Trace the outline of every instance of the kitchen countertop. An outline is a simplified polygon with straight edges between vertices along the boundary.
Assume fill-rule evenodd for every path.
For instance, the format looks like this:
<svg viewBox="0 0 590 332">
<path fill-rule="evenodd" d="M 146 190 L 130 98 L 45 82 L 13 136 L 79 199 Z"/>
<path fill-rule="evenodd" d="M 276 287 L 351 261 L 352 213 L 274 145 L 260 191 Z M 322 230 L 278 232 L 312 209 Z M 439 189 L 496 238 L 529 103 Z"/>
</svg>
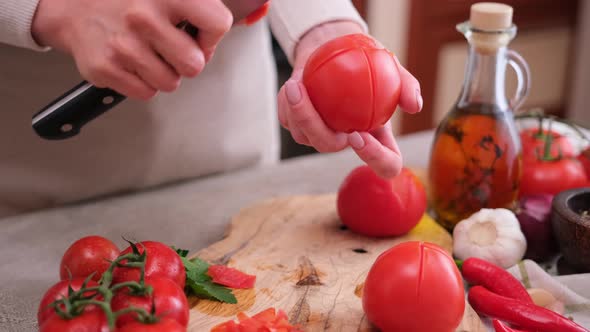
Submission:
<svg viewBox="0 0 590 332">
<path fill-rule="evenodd" d="M 70 244 L 81 237 L 93 234 L 105 236 L 123 248 L 127 245 L 121 236 L 136 240 L 156 240 L 195 251 L 221 239 L 231 216 L 236 214 L 240 209 L 261 200 L 284 195 L 325 193 L 335 192 L 343 179 L 353 167 L 363 164 L 351 150 L 338 153 L 306 156 L 290 159 L 278 165 L 235 172 L 166 186 L 140 193 L 107 198 L 101 200 L 11 217 L 0 220 L 1 233 L 0 244 L 0 331 L 36 331 L 36 312 L 38 303 L 45 291 L 59 279 L 59 265 L 61 256 Z M 404 164 L 413 167 L 425 167 L 428 159 L 428 152 L 433 133 L 428 131 L 399 137 L 398 142 L 404 157 Z"/>
</svg>

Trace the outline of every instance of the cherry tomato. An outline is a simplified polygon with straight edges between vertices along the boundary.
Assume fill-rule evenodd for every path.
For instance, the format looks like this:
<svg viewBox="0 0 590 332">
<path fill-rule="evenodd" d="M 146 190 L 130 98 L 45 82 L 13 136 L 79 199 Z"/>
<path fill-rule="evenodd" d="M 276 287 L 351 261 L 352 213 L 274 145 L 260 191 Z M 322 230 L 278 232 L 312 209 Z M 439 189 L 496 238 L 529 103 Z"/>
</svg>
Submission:
<svg viewBox="0 0 590 332">
<path fill-rule="evenodd" d="M 521 179 L 519 195 L 522 197 L 538 194 L 546 194 L 555 195 L 562 191 L 575 188 L 584 187 L 589 185 L 588 180 L 583 166 L 576 158 L 565 158 L 560 160 L 550 161 L 534 160 L 524 161 L 523 166 L 523 174 Z"/>
<path fill-rule="evenodd" d="M 538 128 L 528 128 L 520 132 L 521 143 L 522 145 L 523 159 L 531 159 L 536 160 L 539 156 L 543 156 L 546 142 L 549 137 L 551 137 L 552 143 L 551 141 L 549 154 L 551 158 L 556 158 L 560 156 L 568 158 L 575 157 L 576 152 L 573 144 L 567 137 L 555 131 L 544 130 L 540 133 Z"/>
<path fill-rule="evenodd" d="M 213 282 L 230 288 L 239 289 L 244 289 L 253 288 L 255 284 L 256 276 L 247 274 L 236 269 L 222 265 L 211 265 L 208 269 L 207 274 L 211 277 Z"/>
<path fill-rule="evenodd" d="M 84 278 L 77 278 L 70 280 L 62 280 L 58 282 L 48 289 L 41 299 L 38 310 L 37 314 L 38 324 L 40 326 L 52 316 L 57 314 L 53 307 L 49 307 L 50 304 L 59 299 L 66 297 L 68 294 L 68 285 L 75 291 L 80 290 L 81 287 L 84 281 Z M 96 282 L 91 280 L 87 283 L 87 287 L 99 286 Z M 87 294 L 84 294 L 89 296 L 92 295 L 92 291 Z"/>
<path fill-rule="evenodd" d="M 243 21 L 244 24 L 248 25 L 252 25 L 259 21 L 267 15 L 269 8 L 270 4 L 270 0 L 269 2 L 267 2 L 255 11 L 246 17 Z"/>
<path fill-rule="evenodd" d="M 87 236 L 76 241 L 67 249 L 62 258 L 60 265 L 60 276 L 61 280 L 66 280 L 70 278 L 69 271 L 72 278 L 85 278 L 89 275 L 94 272 L 93 280 L 99 281 L 103 273 L 107 270 L 110 265 L 110 261 L 116 259 L 120 252 L 116 245 L 106 238 L 99 236 Z"/>
<path fill-rule="evenodd" d="M 378 46 L 372 38 L 363 34 L 350 34 L 333 39 L 317 48 L 310 56 L 304 68 L 303 77 L 303 82 L 312 103 L 328 127 L 339 132 L 368 131 L 379 127 L 386 123 L 392 116 L 398 104 L 401 90 L 401 82 L 399 68 L 391 53 L 387 50 Z"/>
<path fill-rule="evenodd" d="M 129 288 L 125 288 L 115 294 L 112 300 L 111 305 L 113 311 L 118 311 L 131 306 L 144 309 L 151 314 L 152 307 L 152 303 L 155 307 L 155 316 L 164 315 L 164 317 L 174 320 L 184 327 L 188 326 L 189 316 L 189 311 L 187 299 L 183 290 L 173 281 L 168 278 L 162 277 L 145 277 L 145 284 L 153 287 L 152 295 L 146 296 L 131 295 Z M 129 313 L 120 316 L 116 323 L 119 328 L 134 321 L 138 314 L 134 313 Z"/>
<path fill-rule="evenodd" d="M 103 311 L 99 307 L 94 307 L 90 310 L 85 310 L 82 314 L 71 319 L 64 319 L 57 315 L 50 316 L 48 320 L 44 322 L 40 329 L 40 332 L 109 332 L 109 329 L 106 317 Z"/>
<path fill-rule="evenodd" d="M 455 331 L 462 319 L 465 307 L 464 287 L 462 277 L 451 256 L 436 244 L 415 241 L 411 241 L 394 246 L 380 255 L 370 269 L 365 282 L 362 299 L 363 308 L 369 321 L 383 331 L 393 331 L 416 332 L 428 331 L 449 332 Z"/>
<path fill-rule="evenodd" d="M 144 249 L 147 250 L 147 257 L 145 267 L 145 277 L 165 277 L 172 280 L 184 290 L 186 274 L 184 266 L 180 257 L 172 248 L 160 242 L 152 241 L 144 241 L 137 244 L 136 245 L 140 253 L 143 253 Z M 113 276 L 113 283 L 119 283 L 125 281 L 138 281 L 140 277 L 140 268 L 117 267 L 114 271 Z M 123 255 L 133 252 L 131 245 L 120 253 Z M 120 263 L 124 264 L 125 260 Z"/>
<path fill-rule="evenodd" d="M 395 236 L 405 234 L 417 224 L 425 212 L 427 203 L 426 192 L 419 179 L 408 168 L 403 168 L 399 175 L 391 179 L 385 179 L 380 177 L 369 167 L 365 165 L 356 168 L 347 176 L 339 188 L 337 200 L 337 208 L 341 221 L 354 232 L 368 236 L 378 237 Z"/>
<path fill-rule="evenodd" d="M 577 157 L 577 158 L 583 166 L 585 170 L 587 178 L 590 180 L 590 147 L 582 151 Z"/>
<path fill-rule="evenodd" d="M 175 320 L 166 318 L 161 318 L 160 320 L 154 323 L 147 324 L 136 321 L 131 322 L 118 329 L 117 328 L 117 332 L 186 332 L 186 326 L 183 326 Z"/>
</svg>

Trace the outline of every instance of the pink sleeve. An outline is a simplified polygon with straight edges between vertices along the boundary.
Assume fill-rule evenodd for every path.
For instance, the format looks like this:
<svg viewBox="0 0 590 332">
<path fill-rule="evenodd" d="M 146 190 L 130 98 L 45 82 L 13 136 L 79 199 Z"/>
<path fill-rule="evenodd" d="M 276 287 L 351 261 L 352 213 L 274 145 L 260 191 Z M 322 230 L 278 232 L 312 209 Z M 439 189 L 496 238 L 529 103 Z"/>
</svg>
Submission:
<svg viewBox="0 0 590 332">
<path fill-rule="evenodd" d="M 0 0 L 0 42 L 19 47 L 32 49 L 38 51 L 45 51 L 50 48 L 39 46 L 32 37 L 31 28 L 32 23 L 39 0 Z"/>
<path fill-rule="evenodd" d="M 368 27 L 357 11 L 350 0 L 271 0 L 270 8 L 268 17 L 272 31 L 283 50 L 292 64 L 293 62 L 293 56 L 295 48 L 299 40 L 305 33 L 316 25 L 330 21 L 347 20 L 358 22 L 367 33 Z"/>
</svg>

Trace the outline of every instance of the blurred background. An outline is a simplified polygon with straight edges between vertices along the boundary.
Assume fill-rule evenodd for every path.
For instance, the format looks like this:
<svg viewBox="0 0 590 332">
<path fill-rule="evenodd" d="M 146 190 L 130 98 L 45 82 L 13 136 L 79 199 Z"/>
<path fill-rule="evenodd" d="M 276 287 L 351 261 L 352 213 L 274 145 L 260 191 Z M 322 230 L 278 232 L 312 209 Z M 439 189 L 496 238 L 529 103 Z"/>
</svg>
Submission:
<svg viewBox="0 0 590 332">
<path fill-rule="evenodd" d="M 417 77 L 421 84 L 425 107 L 419 115 L 406 116 L 401 112 L 395 112 L 393 119 L 394 133 L 398 135 L 436 128 L 439 122 L 453 105 L 461 90 L 467 53 L 467 44 L 462 34 L 455 30 L 456 24 L 468 19 L 470 6 L 477 1 L 455 0 L 355 0 L 354 4 L 369 25 L 370 33 L 396 54 L 404 66 Z M 590 128 L 590 112 L 587 108 L 590 103 L 590 0 L 511 0 L 502 2 L 514 7 L 514 21 L 518 28 L 517 38 L 509 45 L 524 57 L 531 69 L 531 90 L 527 101 L 521 110 L 541 108 L 550 113 L 571 119 Z M 292 140 L 289 133 L 282 130 L 282 159 L 316 152 L 310 148 L 300 146 Z M 275 48 L 280 86 L 289 76 L 291 68 L 275 41 Z M 507 96 L 514 95 L 516 78 L 512 69 L 507 69 Z"/>
</svg>

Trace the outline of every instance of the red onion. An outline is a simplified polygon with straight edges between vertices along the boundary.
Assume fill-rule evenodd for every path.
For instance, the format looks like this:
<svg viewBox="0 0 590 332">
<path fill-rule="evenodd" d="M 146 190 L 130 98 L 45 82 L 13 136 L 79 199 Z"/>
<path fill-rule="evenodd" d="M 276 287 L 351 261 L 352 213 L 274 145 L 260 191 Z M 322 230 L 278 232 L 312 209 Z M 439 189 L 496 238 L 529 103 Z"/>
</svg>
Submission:
<svg viewBox="0 0 590 332">
<path fill-rule="evenodd" d="M 519 202 L 519 208 L 516 214 L 523 232 L 527 241 L 527 249 L 524 258 L 528 258 L 538 262 L 543 262 L 547 260 L 557 252 L 557 244 L 554 235 L 550 218 L 553 195 L 539 194 L 522 197 Z"/>
</svg>

